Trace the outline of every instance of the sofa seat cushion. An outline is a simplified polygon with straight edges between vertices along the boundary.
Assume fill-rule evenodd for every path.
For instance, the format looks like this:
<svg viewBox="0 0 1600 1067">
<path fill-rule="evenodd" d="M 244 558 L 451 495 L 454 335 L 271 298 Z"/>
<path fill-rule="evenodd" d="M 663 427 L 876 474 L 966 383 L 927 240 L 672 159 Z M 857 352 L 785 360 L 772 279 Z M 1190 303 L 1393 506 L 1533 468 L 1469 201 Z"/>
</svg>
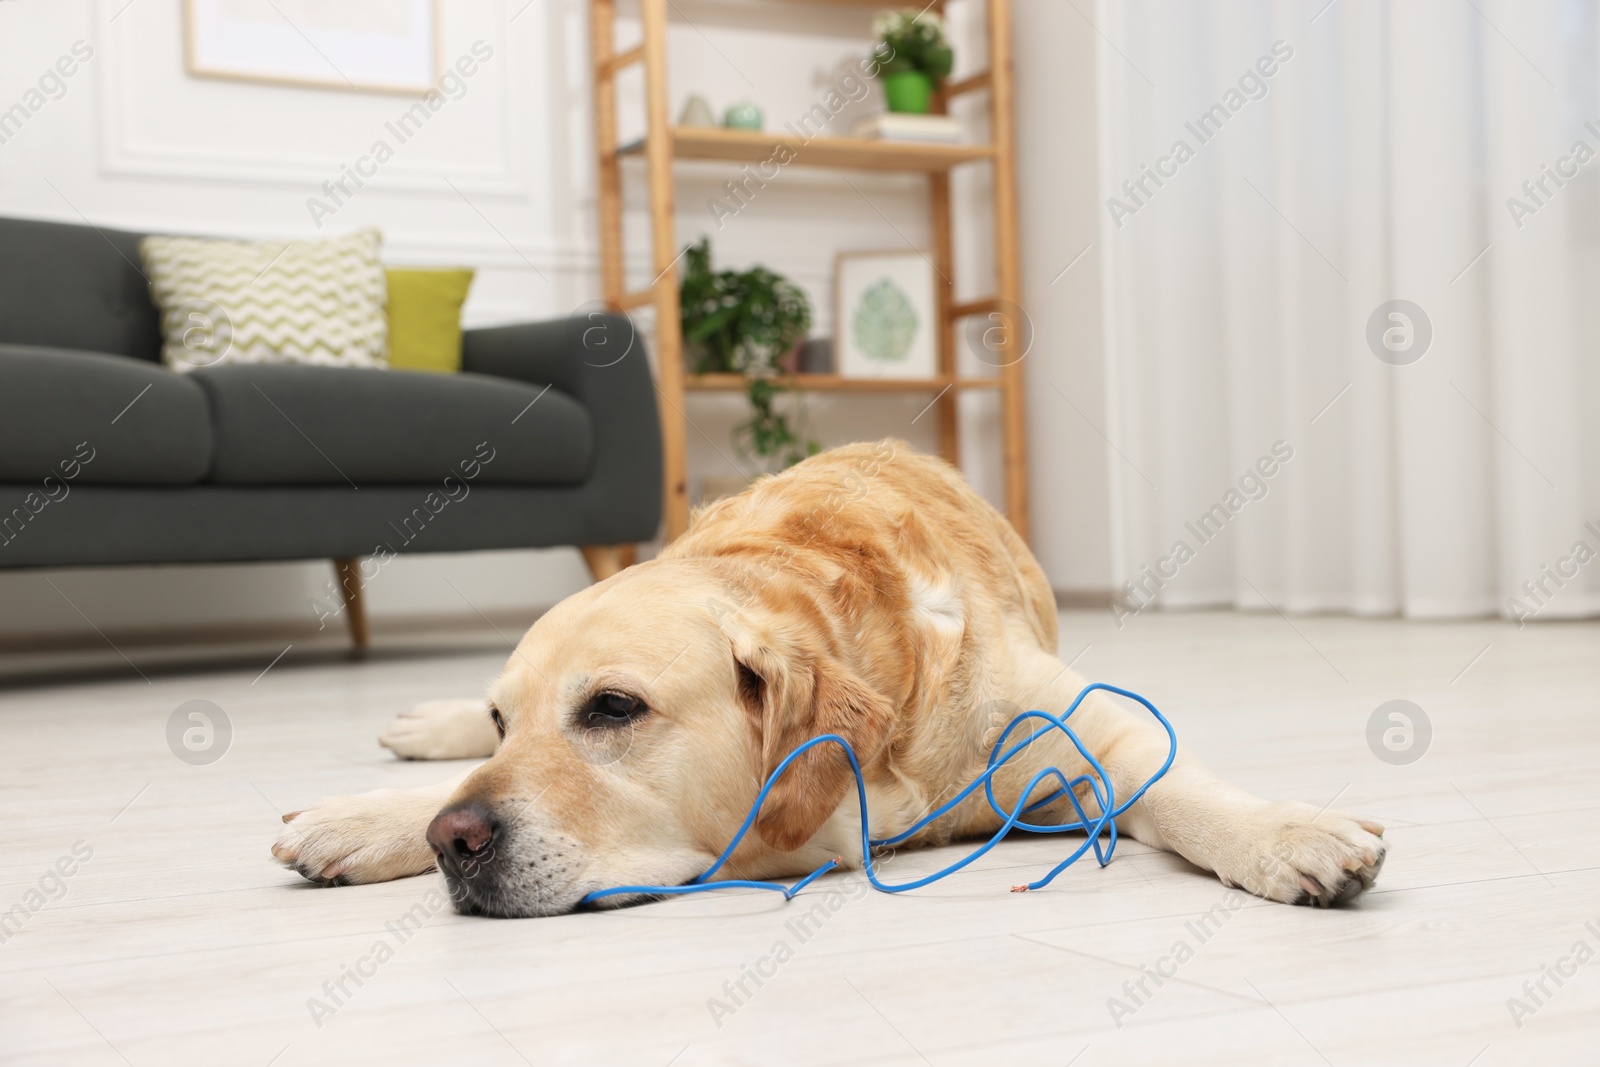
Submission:
<svg viewBox="0 0 1600 1067">
<path fill-rule="evenodd" d="M 0 344 L 0 482 L 35 483 L 50 475 L 79 484 L 184 485 L 202 481 L 210 467 L 214 442 L 205 395 L 193 383 L 155 363 L 127 357 L 51 348 Z"/>
<path fill-rule="evenodd" d="M 588 411 L 573 398 L 550 387 L 476 374 L 443 375 L 397 369 L 390 372 L 293 364 L 233 364 L 203 368 L 186 376 L 203 390 L 209 400 L 216 444 L 209 481 L 216 484 L 336 485 L 427 484 L 467 472 L 479 482 L 524 485 L 571 485 L 587 481 L 594 458 L 593 426 Z"/>
</svg>

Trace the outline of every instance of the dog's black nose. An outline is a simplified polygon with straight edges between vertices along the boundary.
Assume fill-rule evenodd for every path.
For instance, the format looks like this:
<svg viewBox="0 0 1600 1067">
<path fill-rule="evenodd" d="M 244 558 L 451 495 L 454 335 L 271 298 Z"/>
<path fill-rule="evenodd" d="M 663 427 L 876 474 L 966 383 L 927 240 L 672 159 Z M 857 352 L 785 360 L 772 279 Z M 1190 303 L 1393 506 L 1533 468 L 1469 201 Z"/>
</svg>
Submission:
<svg viewBox="0 0 1600 1067">
<path fill-rule="evenodd" d="M 430 823 L 426 837 L 436 856 L 440 859 L 455 863 L 481 859 L 489 852 L 500 828 L 487 810 L 478 804 L 471 802 L 442 810 Z"/>
</svg>

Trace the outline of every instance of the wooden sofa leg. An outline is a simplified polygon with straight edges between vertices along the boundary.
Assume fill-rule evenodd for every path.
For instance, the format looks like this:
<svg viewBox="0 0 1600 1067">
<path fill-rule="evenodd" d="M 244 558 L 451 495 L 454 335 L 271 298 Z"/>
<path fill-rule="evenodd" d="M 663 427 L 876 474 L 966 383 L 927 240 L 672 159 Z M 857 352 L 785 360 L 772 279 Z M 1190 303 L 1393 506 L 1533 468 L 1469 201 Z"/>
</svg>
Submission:
<svg viewBox="0 0 1600 1067">
<path fill-rule="evenodd" d="M 636 546 L 631 544 L 623 545 L 589 545 L 579 546 L 594 582 L 603 581 L 636 562 Z"/>
<path fill-rule="evenodd" d="M 369 645 L 369 631 L 364 599 L 363 583 L 359 568 L 359 557 L 341 557 L 333 560 L 339 587 L 344 604 L 354 649 L 358 653 L 365 651 Z"/>
</svg>

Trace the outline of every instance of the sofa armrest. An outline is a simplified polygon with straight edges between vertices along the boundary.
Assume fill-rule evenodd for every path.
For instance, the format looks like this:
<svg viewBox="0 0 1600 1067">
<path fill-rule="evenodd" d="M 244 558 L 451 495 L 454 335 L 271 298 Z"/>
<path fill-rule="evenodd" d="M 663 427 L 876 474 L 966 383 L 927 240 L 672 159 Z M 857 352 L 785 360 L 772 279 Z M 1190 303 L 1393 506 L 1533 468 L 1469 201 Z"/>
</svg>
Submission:
<svg viewBox="0 0 1600 1067">
<path fill-rule="evenodd" d="M 549 385 L 575 398 L 589 410 L 595 433 L 594 465 L 590 478 L 580 489 L 587 544 L 618 544 L 652 540 L 661 520 L 663 467 L 660 419 L 644 340 L 625 316 L 594 313 L 564 319 L 469 330 L 463 333 L 463 371 Z"/>
</svg>

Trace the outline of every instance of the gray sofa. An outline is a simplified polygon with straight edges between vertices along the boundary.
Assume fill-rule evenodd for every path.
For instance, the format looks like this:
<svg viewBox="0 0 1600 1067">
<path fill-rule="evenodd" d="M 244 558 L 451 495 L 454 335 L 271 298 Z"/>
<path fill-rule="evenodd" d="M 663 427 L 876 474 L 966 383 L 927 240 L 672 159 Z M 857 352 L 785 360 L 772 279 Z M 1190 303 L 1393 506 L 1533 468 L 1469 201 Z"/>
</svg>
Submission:
<svg viewBox="0 0 1600 1067">
<path fill-rule="evenodd" d="M 387 554 L 578 545 L 599 577 L 626 562 L 631 544 L 654 537 L 661 512 L 661 429 L 645 349 L 626 318 L 606 316 L 467 330 L 461 374 L 363 370 L 291 364 L 214 366 L 179 375 L 159 362 L 160 328 L 141 270 L 137 234 L 52 222 L 0 218 L 0 568 L 309 559 L 343 560 L 347 597 L 359 594 L 350 560 Z M 365 641 L 358 609 L 350 617 L 359 644 Z"/>
</svg>

